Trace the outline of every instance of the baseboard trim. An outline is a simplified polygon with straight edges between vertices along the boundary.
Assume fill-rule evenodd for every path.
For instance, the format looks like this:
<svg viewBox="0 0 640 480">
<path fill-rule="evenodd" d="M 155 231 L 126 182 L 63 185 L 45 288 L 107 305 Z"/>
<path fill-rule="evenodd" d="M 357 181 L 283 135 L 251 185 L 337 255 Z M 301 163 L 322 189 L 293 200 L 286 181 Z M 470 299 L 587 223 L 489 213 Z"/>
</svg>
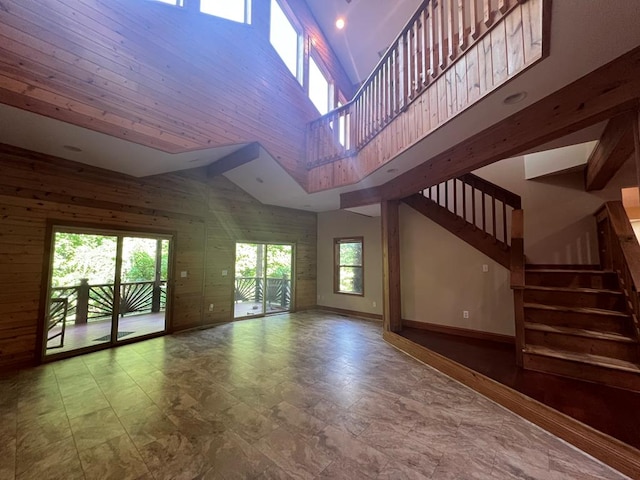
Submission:
<svg viewBox="0 0 640 480">
<path fill-rule="evenodd" d="M 355 311 L 351 310 L 325 306 L 317 305 L 314 310 L 324 311 L 362 319 L 369 320 L 382 321 L 382 315 L 364 312 Z"/>
<path fill-rule="evenodd" d="M 574 419 L 489 378 L 471 369 L 411 341 L 393 332 L 383 332 L 383 339 L 394 347 L 421 362 L 431 366 L 551 433 L 559 437 L 617 470 L 635 479 L 640 479 L 640 450 L 639 450 Z"/>
<path fill-rule="evenodd" d="M 403 319 L 401 325 L 412 328 L 458 336 L 483 340 L 486 340 L 514 345 L 515 343 L 515 337 L 507 335 L 457 327 Z"/>
</svg>

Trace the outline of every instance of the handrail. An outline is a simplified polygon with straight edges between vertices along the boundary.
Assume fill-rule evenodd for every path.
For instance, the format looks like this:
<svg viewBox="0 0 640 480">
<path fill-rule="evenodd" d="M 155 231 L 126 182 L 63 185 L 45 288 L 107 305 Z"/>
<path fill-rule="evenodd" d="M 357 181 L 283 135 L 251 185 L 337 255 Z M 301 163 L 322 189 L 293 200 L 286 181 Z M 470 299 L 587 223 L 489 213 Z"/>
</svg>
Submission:
<svg viewBox="0 0 640 480">
<path fill-rule="evenodd" d="M 429 86 L 450 68 L 465 51 L 480 40 L 501 19 L 525 0 L 424 0 L 391 44 L 366 80 L 348 103 L 309 123 L 307 127 L 307 170 L 315 167 L 354 155 L 408 107 Z"/>
<path fill-rule="evenodd" d="M 430 187 L 420 192 L 424 197 L 436 203 L 493 238 L 495 242 L 509 248 L 512 239 L 509 238 L 509 214 L 521 209 L 521 198 L 516 194 L 496 185 L 473 174 L 466 174 Z"/>
<path fill-rule="evenodd" d="M 604 247 L 610 257 L 606 260 L 611 263 L 611 268 L 617 273 L 620 284 L 624 292 L 632 314 L 635 333 L 640 343 L 640 299 L 639 295 L 640 287 L 640 245 L 621 201 L 606 202 L 602 213 L 608 220 L 608 231 L 604 230 L 603 238 L 605 242 Z"/>
</svg>

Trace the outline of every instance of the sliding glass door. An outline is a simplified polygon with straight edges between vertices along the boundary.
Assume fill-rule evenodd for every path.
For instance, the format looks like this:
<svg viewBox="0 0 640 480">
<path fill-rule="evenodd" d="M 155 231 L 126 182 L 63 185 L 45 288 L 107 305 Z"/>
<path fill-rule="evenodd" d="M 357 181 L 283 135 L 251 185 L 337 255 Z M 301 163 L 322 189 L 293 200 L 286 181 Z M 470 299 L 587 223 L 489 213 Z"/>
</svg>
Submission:
<svg viewBox="0 0 640 480">
<path fill-rule="evenodd" d="M 243 318 L 290 311 L 291 307 L 293 284 L 292 286 L 293 244 L 236 243 L 235 289 L 234 318 Z"/>
<path fill-rule="evenodd" d="M 48 356 L 74 351 L 92 350 L 117 343 L 166 331 L 167 282 L 169 273 L 169 261 L 171 238 L 167 236 L 129 233 L 105 232 L 83 229 L 56 227 L 53 231 L 51 252 L 52 256 L 44 322 L 43 352 Z"/>
</svg>

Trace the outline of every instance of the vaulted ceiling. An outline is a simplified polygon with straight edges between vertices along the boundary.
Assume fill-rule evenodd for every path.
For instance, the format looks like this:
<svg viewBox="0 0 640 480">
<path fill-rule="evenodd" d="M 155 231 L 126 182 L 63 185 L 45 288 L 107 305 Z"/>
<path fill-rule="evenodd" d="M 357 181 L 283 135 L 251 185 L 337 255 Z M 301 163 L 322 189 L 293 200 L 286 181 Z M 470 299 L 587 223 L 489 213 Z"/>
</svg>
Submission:
<svg viewBox="0 0 640 480">
<path fill-rule="evenodd" d="M 430 157 L 522 109 L 632 49 L 640 45 L 640 29 L 636 27 L 640 14 L 640 2 L 625 0 L 609 0 L 605 2 L 585 2 L 581 0 L 562 0 L 553 2 L 550 56 L 537 65 L 430 135 L 421 143 L 356 185 L 309 195 L 275 162 L 270 151 L 262 149 L 259 158 L 227 173 L 227 177 L 265 203 L 317 211 L 339 208 L 339 193 L 381 184 L 421 163 Z M 0 142 L 14 145 L 139 176 L 189 168 L 210 163 L 243 146 L 239 144 L 180 154 L 163 153 L 155 149 L 5 105 L 0 105 Z M 386 48 L 418 5 L 420 0 L 351 0 L 306 0 L 354 84 L 364 80 L 378 60 L 378 53 Z M 555 144 L 566 144 L 597 139 L 602 128 L 598 126 Z M 521 91 L 527 91 L 527 99 L 516 105 L 505 105 L 502 100 L 509 95 Z M 344 16 L 347 24 L 345 30 L 338 31 L 334 25 L 337 16 Z M 66 149 L 65 145 L 78 146 L 84 151 L 80 153 Z M 134 162 L 124 160 L 135 158 Z"/>
</svg>

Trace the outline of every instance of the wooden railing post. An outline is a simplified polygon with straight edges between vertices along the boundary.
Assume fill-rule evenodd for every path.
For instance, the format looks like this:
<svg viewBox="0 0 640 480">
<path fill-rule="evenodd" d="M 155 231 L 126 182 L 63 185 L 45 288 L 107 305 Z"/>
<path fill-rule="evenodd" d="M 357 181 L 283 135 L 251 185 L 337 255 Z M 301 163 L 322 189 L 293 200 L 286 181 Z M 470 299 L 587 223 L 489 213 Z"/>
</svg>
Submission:
<svg viewBox="0 0 640 480">
<path fill-rule="evenodd" d="M 511 252 L 511 288 L 513 289 L 514 297 L 516 362 L 518 366 L 522 367 L 523 363 L 523 351 L 525 346 L 524 309 L 525 266 L 524 243 L 524 221 L 523 210 L 519 209 L 512 211 Z"/>
<path fill-rule="evenodd" d="M 88 279 L 84 278 L 80 280 L 80 284 L 78 288 L 78 294 L 76 306 L 76 314 L 75 325 L 86 324 L 88 320 L 89 294 L 90 287 L 88 283 Z"/>
</svg>

